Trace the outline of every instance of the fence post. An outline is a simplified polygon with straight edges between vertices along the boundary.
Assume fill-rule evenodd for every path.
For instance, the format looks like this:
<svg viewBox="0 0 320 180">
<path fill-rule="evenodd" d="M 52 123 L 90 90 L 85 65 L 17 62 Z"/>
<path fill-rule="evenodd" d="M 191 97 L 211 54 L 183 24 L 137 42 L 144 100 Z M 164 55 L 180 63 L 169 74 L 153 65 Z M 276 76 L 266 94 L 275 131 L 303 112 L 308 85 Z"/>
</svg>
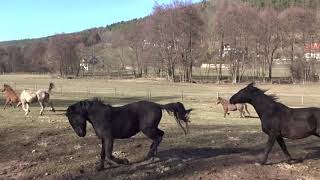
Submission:
<svg viewBox="0 0 320 180">
<path fill-rule="evenodd" d="M 181 94 L 181 101 L 185 100 L 184 99 L 184 93 L 182 89 Z"/>
<path fill-rule="evenodd" d="M 16 83 L 15 81 L 14 86 L 15 92 L 16 90 Z"/>
<path fill-rule="evenodd" d="M 219 91 L 217 91 L 217 99 L 219 96 Z"/>
<path fill-rule="evenodd" d="M 117 88 L 114 88 L 114 95 L 116 98 L 117 92 Z"/>
<path fill-rule="evenodd" d="M 302 95 L 301 98 L 301 104 L 304 105 L 304 95 Z"/>
</svg>

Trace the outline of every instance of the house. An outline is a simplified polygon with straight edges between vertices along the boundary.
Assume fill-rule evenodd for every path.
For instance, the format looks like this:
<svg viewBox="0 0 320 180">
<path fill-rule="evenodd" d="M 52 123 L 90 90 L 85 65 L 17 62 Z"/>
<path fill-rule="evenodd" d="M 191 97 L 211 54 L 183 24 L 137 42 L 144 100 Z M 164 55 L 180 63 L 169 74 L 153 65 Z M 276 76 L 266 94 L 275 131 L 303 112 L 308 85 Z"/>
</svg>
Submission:
<svg viewBox="0 0 320 180">
<path fill-rule="evenodd" d="M 307 61 L 312 60 L 320 61 L 320 43 L 309 43 L 305 45 L 304 50 L 304 56 Z"/>
<path fill-rule="evenodd" d="M 202 63 L 204 64 L 201 64 L 200 68 L 205 69 L 210 69 L 208 68 L 213 69 L 218 68 L 220 65 L 220 64 L 208 64 Z M 228 67 L 229 69 L 228 64 L 221 64 L 221 66 L 222 69 L 228 69 Z"/>
<path fill-rule="evenodd" d="M 92 58 L 87 59 L 85 58 L 81 60 L 80 65 L 81 69 L 84 71 L 88 71 L 93 69 L 94 65 L 98 64 L 99 61 L 98 60 L 95 56 L 90 57 Z"/>
</svg>

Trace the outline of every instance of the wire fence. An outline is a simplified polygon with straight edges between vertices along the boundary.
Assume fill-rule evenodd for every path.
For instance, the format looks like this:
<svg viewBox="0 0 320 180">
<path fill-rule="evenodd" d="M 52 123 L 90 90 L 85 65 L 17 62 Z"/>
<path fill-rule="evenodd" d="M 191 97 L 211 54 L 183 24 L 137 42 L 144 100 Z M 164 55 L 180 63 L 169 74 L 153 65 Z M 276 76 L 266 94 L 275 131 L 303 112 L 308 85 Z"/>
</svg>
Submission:
<svg viewBox="0 0 320 180">
<path fill-rule="evenodd" d="M 67 83 L 63 85 L 56 86 L 52 93 L 58 96 L 74 94 L 81 94 L 85 97 L 109 97 L 119 98 L 128 97 L 126 98 L 135 97 L 139 97 L 140 99 L 151 100 L 155 101 L 161 99 L 159 98 L 171 97 L 171 99 L 182 101 L 189 101 L 206 102 L 210 101 L 214 102 L 218 96 L 227 99 L 229 99 L 232 95 L 237 93 L 232 91 L 228 92 L 224 92 L 216 91 L 210 92 L 206 91 L 202 92 L 189 91 L 188 88 L 162 89 L 147 88 L 142 90 L 131 90 L 128 88 L 110 87 L 104 88 L 91 87 L 87 86 L 83 87 L 75 88 L 74 87 L 70 88 Z M 276 96 L 280 98 L 278 101 L 283 103 L 289 106 L 297 107 L 312 106 L 320 106 L 320 94 L 309 94 L 307 93 L 301 94 L 277 93 Z M 24 86 L 17 89 L 17 85 L 15 82 L 7 83 L 18 93 L 25 89 L 31 89 L 35 90 L 42 89 L 47 89 L 49 85 L 40 85 L 36 84 Z M 72 91 L 69 90 L 72 89 Z"/>
</svg>

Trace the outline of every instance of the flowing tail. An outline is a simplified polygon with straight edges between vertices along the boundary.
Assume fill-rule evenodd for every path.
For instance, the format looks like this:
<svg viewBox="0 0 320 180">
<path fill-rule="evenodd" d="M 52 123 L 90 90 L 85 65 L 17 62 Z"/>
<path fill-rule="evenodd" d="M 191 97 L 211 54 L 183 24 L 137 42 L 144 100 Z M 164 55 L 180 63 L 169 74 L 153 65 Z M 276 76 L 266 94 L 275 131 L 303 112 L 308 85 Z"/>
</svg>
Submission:
<svg viewBox="0 0 320 180">
<path fill-rule="evenodd" d="M 52 90 L 55 86 L 54 83 L 50 82 L 49 84 L 48 93 L 50 94 Z"/>
<path fill-rule="evenodd" d="M 174 116 L 174 117 L 176 121 L 179 126 L 184 132 L 186 135 L 189 131 L 189 125 L 188 127 L 189 118 L 189 113 L 194 109 L 190 109 L 186 110 L 183 104 L 179 102 L 175 103 L 171 103 L 163 105 L 160 105 L 162 109 L 166 110 L 168 114 Z M 182 126 L 181 121 L 184 121 L 186 125 L 186 129 Z"/>
<path fill-rule="evenodd" d="M 250 115 L 250 113 L 247 108 L 247 104 L 244 104 L 245 111 L 249 114 L 247 115 Z"/>
</svg>

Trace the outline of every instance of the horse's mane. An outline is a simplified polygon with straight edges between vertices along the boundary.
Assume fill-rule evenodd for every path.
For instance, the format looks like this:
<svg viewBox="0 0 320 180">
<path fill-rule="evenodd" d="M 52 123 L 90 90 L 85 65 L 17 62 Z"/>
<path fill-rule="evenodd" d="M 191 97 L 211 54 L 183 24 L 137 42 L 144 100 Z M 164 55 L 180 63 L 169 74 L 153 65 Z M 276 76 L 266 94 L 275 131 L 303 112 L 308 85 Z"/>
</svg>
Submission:
<svg viewBox="0 0 320 180">
<path fill-rule="evenodd" d="M 15 91 L 11 88 L 12 87 L 7 84 L 2 85 L 5 87 L 3 88 L 9 91 L 13 92 Z"/>
<path fill-rule="evenodd" d="M 73 104 L 69 106 L 67 110 L 67 114 L 69 114 L 75 112 L 86 112 L 89 108 L 91 106 L 95 104 L 106 106 L 112 106 L 108 104 L 105 104 L 101 98 L 95 97 L 91 99 L 89 99 L 83 100 Z"/>
<path fill-rule="evenodd" d="M 279 98 L 274 94 L 267 94 L 265 93 L 269 90 L 268 89 L 264 90 L 265 89 L 260 89 L 256 87 L 253 88 L 256 88 L 257 92 L 262 94 L 269 98 L 270 99 L 274 101 L 278 101 Z"/>
</svg>

